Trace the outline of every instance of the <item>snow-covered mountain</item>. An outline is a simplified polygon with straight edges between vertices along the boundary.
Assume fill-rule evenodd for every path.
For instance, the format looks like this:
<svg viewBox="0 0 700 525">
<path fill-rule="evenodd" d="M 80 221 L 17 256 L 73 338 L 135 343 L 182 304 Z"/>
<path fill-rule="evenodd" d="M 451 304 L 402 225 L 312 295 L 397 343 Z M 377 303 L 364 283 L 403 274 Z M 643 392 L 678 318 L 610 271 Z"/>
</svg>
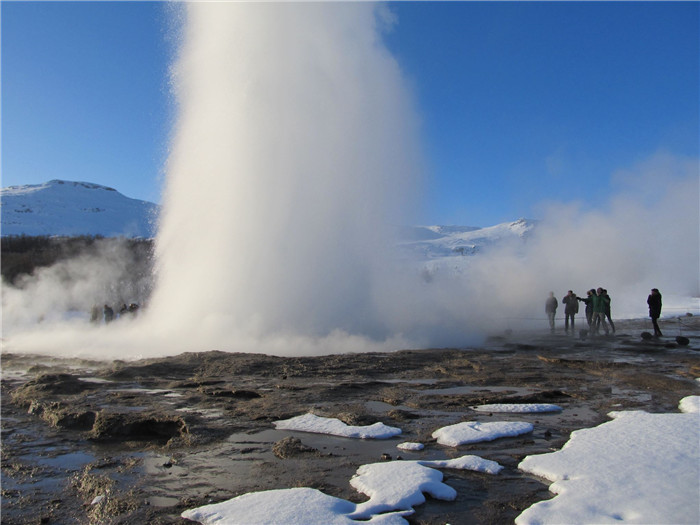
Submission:
<svg viewBox="0 0 700 525">
<path fill-rule="evenodd" d="M 55 180 L 43 184 L 15 186 L 0 189 L 1 215 L 1 236 L 22 235 L 36 236 L 41 235 L 55 236 L 98 235 L 106 237 L 154 237 L 156 229 L 156 222 L 159 206 L 151 202 L 129 198 L 112 188 L 91 183 Z"/>
<path fill-rule="evenodd" d="M 400 232 L 401 241 L 400 246 L 406 252 L 423 259 L 437 259 L 447 257 L 473 255 L 493 246 L 513 241 L 524 242 L 531 234 L 536 226 L 537 221 L 525 219 L 515 221 L 484 228 L 464 226 L 421 226 L 405 228 Z"/>
<path fill-rule="evenodd" d="M 151 202 L 128 198 L 114 189 L 92 183 L 53 180 L 43 184 L 35 185 L 13 186 L 0 190 L 1 206 L 1 236 L 20 235 L 43 235 L 54 236 L 97 235 L 105 237 L 142 237 L 149 238 L 155 236 L 157 215 L 160 207 Z M 517 221 L 484 228 L 469 226 L 406 226 L 398 229 L 399 245 L 405 255 L 411 259 L 436 261 L 445 258 L 472 255 L 505 242 L 526 240 L 535 226 L 535 221 L 521 219 Z"/>
</svg>

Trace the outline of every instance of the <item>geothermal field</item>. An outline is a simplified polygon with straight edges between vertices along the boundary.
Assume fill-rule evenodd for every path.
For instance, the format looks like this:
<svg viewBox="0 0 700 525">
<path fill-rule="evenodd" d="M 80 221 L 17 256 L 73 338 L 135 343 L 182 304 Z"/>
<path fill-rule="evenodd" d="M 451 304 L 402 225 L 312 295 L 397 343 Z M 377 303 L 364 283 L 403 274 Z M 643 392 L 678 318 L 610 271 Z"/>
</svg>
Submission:
<svg viewBox="0 0 700 525">
<path fill-rule="evenodd" d="M 253 353 L 193 352 L 165 358 L 107 362 L 3 353 L 2 410 L 3 523 L 186 523 L 182 516 L 200 523 L 360 523 L 365 522 L 428 524 L 461 523 L 603 523 L 622 515 L 631 523 L 695 523 L 698 519 L 698 413 L 700 326 L 695 316 L 682 323 L 690 344 L 682 347 L 671 336 L 658 340 L 642 340 L 648 321 L 618 321 L 616 336 L 584 339 L 560 334 L 514 332 L 490 339 L 478 347 L 296 357 L 278 357 Z M 670 318 L 660 324 L 668 335 L 678 331 L 679 320 Z"/>
<path fill-rule="evenodd" d="M 401 243 L 396 231 L 415 222 L 424 184 L 419 119 L 407 78 L 379 35 L 387 13 L 371 3 L 274 4 L 201 2 L 177 6 L 177 52 L 170 71 L 170 86 L 176 106 L 157 234 L 147 272 L 122 240 L 99 242 L 100 251 L 78 255 L 3 285 L 2 396 L 2 523 L 161 524 L 381 524 L 700 523 L 700 310 L 698 300 L 697 165 L 655 157 L 675 174 L 663 186 L 640 170 L 620 178 L 620 193 L 605 210 L 550 204 L 532 234 L 487 246 L 465 245 L 445 255 Z M 584 292 L 602 285 L 611 292 L 614 331 L 590 334 L 582 306 L 573 331 L 564 333 L 561 310 L 551 333 L 543 311 L 547 293 Z M 139 313 L 108 323 L 88 321 L 89 309 L 128 295 L 139 298 Z M 651 337 L 646 300 L 651 287 L 663 291 L 662 337 Z"/>
</svg>

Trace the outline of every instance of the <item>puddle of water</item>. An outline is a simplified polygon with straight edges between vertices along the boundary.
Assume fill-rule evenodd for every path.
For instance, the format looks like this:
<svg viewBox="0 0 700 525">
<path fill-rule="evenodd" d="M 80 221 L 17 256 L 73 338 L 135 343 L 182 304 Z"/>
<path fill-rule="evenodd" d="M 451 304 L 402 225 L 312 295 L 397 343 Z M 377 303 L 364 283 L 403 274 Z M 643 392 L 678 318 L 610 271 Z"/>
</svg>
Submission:
<svg viewBox="0 0 700 525">
<path fill-rule="evenodd" d="M 30 459 L 35 459 L 39 465 L 44 465 L 71 471 L 78 471 L 84 466 L 96 460 L 94 455 L 82 452 L 74 452 L 51 457 L 38 457 L 34 456 Z"/>
<path fill-rule="evenodd" d="M 152 496 L 146 500 L 148 504 L 157 507 L 171 507 L 177 505 L 179 501 L 177 497 L 159 496 Z"/>
<path fill-rule="evenodd" d="M 2 380 L 13 381 L 23 381 L 28 379 L 28 375 L 27 371 L 23 370 L 9 370 L 3 369 L 1 373 Z"/>
<path fill-rule="evenodd" d="M 113 383 L 114 382 L 106 379 L 93 377 L 79 377 L 78 380 L 81 381 L 90 383 L 103 384 Z"/>
<path fill-rule="evenodd" d="M 109 389 L 108 392 L 117 392 L 138 393 L 150 395 L 159 394 L 170 394 L 175 393 L 171 390 L 165 389 L 149 389 L 141 387 L 132 387 L 134 388 L 129 388 Z"/>
<path fill-rule="evenodd" d="M 420 385 L 424 384 L 427 385 L 431 385 L 439 383 L 439 379 L 430 379 L 424 378 L 426 379 L 383 379 L 379 382 L 385 383 L 396 384 L 411 384 Z"/>
<path fill-rule="evenodd" d="M 368 401 L 364 404 L 369 413 L 370 412 L 376 415 L 384 415 L 393 410 L 402 410 L 416 415 L 422 418 L 446 417 L 451 418 L 458 417 L 462 412 L 450 411 L 444 411 L 429 409 L 420 409 L 404 405 L 393 405 L 379 401 Z"/>
<path fill-rule="evenodd" d="M 224 412 L 220 410 L 216 409 L 201 409 L 189 407 L 175 409 L 179 412 L 195 413 L 205 418 L 224 418 Z"/>
<path fill-rule="evenodd" d="M 653 398 L 652 394 L 644 392 L 637 392 L 629 390 L 621 389 L 617 387 L 613 386 L 611 389 L 611 394 L 624 396 L 627 399 L 636 401 L 643 402 L 651 401 Z"/>
<path fill-rule="evenodd" d="M 247 486 L 251 480 L 260 476 L 259 472 L 261 459 L 274 460 L 271 450 L 271 444 L 265 447 L 264 454 L 249 454 L 233 449 L 230 443 L 225 443 L 212 449 L 192 451 L 175 459 L 165 456 L 149 453 L 139 455 L 142 459 L 137 472 L 130 475 L 144 480 L 148 484 L 150 493 L 147 501 L 152 505 L 162 507 L 176 506 L 182 496 L 206 496 L 214 501 L 227 499 L 241 487 Z"/>
<path fill-rule="evenodd" d="M 125 412 L 134 413 L 146 411 L 148 407 L 138 406 L 115 405 L 109 404 L 99 404 L 99 408 L 103 410 L 113 410 L 116 412 Z"/>
<path fill-rule="evenodd" d="M 453 387 L 438 389 L 432 389 L 415 391 L 422 395 L 455 395 L 470 394 L 478 392 L 497 392 L 501 393 L 505 392 L 522 395 L 533 393 L 535 390 L 530 388 L 516 387 L 496 387 L 474 386 L 456 386 L 458 387 Z"/>
</svg>

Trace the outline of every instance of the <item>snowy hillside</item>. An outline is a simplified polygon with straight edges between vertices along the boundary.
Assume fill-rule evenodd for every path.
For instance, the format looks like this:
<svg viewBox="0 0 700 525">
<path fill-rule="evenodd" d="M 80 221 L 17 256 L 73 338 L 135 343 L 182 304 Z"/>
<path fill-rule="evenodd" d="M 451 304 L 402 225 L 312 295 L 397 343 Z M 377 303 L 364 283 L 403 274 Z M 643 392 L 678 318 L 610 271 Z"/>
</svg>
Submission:
<svg viewBox="0 0 700 525">
<path fill-rule="evenodd" d="M 536 221 L 524 219 L 520 219 L 514 222 L 504 223 L 486 228 L 455 226 L 423 226 L 408 228 L 401 231 L 401 238 L 404 239 L 400 244 L 406 253 L 422 259 L 437 259 L 447 257 L 473 255 L 481 252 L 491 246 L 514 241 L 522 242 L 526 240 L 536 226 Z"/>
<path fill-rule="evenodd" d="M 159 205 L 153 203 L 126 197 L 114 189 L 92 183 L 53 180 L 43 184 L 33 185 L 13 186 L 0 190 L 1 206 L 1 236 L 20 235 L 46 235 L 53 236 L 100 235 L 106 237 L 153 237 Z"/>
<path fill-rule="evenodd" d="M 2 217 L 2 235 L 44 235 L 53 236 L 98 235 L 106 237 L 154 237 L 156 230 L 156 222 L 159 206 L 150 202 L 128 198 L 114 189 L 92 183 L 54 180 L 43 184 L 35 185 L 13 186 L 0 190 Z M 521 219 L 517 221 L 484 228 L 468 226 L 408 226 L 399 228 L 397 233 L 400 248 L 409 259 L 424 261 L 471 255 L 481 252 L 489 247 L 514 240 L 523 242 L 535 226 L 535 221 Z"/>
</svg>

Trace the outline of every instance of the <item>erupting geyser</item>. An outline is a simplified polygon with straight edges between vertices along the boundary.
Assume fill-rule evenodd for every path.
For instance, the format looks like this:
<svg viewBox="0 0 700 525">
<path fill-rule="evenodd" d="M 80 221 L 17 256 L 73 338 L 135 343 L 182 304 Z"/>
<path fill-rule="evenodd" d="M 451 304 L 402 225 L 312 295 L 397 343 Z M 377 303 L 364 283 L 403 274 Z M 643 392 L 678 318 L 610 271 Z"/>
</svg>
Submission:
<svg viewBox="0 0 700 525">
<path fill-rule="evenodd" d="M 410 259 L 396 260 L 392 235 L 397 225 L 416 224 L 416 218 L 404 214 L 416 209 L 421 163 L 416 112 L 397 63 L 383 44 L 381 30 L 391 19 L 382 6 L 365 3 L 283 3 L 193 2 L 174 6 L 185 14 L 178 54 L 171 72 L 177 115 L 168 162 L 163 211 L 156 247 L 157 265 L 155 290 L 135 320 L 94 326 L 80 318 L 63 316 L 114 300 L 109 292 L 125 268 L 120 257 L 78 258 L 28 277 L 20 288 L 3 285 L 3 350 L 123 359 L 217 349 L 287 355 L 468 345 L 486 334 L 514 328 L 545 326 L 543 303 L 550 289 L 560 298 L 570 289 L 579 292 L 602 285 L 612 293 L 614 318 L 645 316 L 648 289 L 658 286 L 665 296 L 698 297 L 698 159 L 659 153 L 616 175 L 622 192 L 592 210 L 571 202 L 546 206 L 536 233 L 525 242 L 498 244 L 460 261 Z M 477 181 L 479 173 L 463 173 Z"/>
<path fill-rule="evenodd" d="M 394 331 L 382 312 L 388 300 L 387 251 L 392 245 L 389 226 L 404 223 L 417 178 L 416 119 L 397 64 L 381 41 L 381 9 L 369 3 L 201 3 L 187 4 L 184 34 L 171 78 L 179 112 L 168 162 L 162 221 L 157 241 L 157 286 L 150 305 L 149 320 L 155 333 L 166 332 L 221 348 L 246 350 L 246 337 L 316 338 L 347 333 L 382 342 Z"/>
</svg>

